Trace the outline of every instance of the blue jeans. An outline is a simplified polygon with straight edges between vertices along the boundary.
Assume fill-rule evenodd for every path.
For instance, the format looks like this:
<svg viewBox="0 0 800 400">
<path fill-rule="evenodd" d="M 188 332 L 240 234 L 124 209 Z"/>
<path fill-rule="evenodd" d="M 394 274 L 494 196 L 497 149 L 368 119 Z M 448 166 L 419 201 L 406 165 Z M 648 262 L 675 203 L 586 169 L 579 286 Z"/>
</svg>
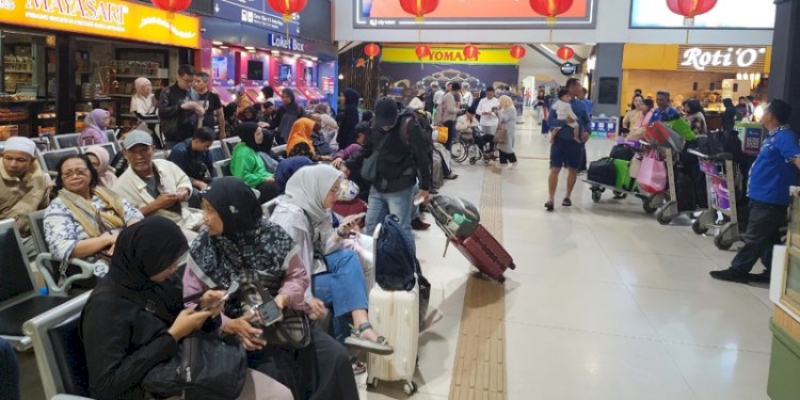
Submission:
<svg viewBox="0 0 800 400">
<path fill-rule="evenodd" d="M 368 308 L 368 297 L 362 267 L 357 254 L 350 250 L 341 250 L 324 256 L 328 271 L 312 276 L 312 286 L 314 296 L 323 302 L 333 313 L 332 323 L 333 335 L 338 341 L 343 342 L 351 333 L 349 327 L 352 323 L 351 313 L 355 310 Z"/>
<path fill-rule="evenodd" d="M 11 345 L 4 339 L 0 338 L 0 391 L 4 399 L 16 400 L 20 399 L 20 375 L 19 366 L 15 352 Z"/>
<path fill-rule="evenodd" d="M 413 210 L 413 198 L 416 186 L 411 186 L 408 188 L 397 192 L 389 193 L 383 193 L 379 192 L 373 187 L 370 193 L 368 202 L 369 206 L 366 218 L 366 230 L 367 234 L 372 235 L 376 226 L 381 223 L 387 215 L 392 214 L 398 217 L 401 225 L 409 236 L 413 238 L 413 234 L 411 224 Z"/>
</svg>

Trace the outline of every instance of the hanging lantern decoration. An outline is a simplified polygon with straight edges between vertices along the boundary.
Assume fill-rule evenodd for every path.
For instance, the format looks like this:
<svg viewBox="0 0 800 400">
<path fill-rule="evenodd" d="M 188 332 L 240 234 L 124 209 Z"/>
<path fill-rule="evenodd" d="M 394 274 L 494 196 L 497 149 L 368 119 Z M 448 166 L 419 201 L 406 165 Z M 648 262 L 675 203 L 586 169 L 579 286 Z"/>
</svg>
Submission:
<svg viewBox="0 0 800 400">
<path fill-rule="evenodd" d="M 526 49 L 522 46 L 518 45 L 515 45 L 511 47 L 510 52 L 511 57 L 515 59 L 519 60 L 525 57 L 526 53 Z"/>
<path fill-rule="evenodd" d="M 479 54 L 479 50 L 477 46 L 472 45 L 468 45 L 464 47 L 463 52 L 464 55 L 467 60 L 473 59 L 477 59 Z"/>
<path fill-rule="evenodd" d="M 370 43 L 365 46 L 364 51 L 365 53 L 369 58 L 371 60 L 375 57 L 379 55 L 381 50 L 379 46 L 378 45 L 373 43 Z"/>
<path fill-rule="evenodd" d="M 679 15 L 684 16 L 684 26 L 690 27 L 694 25 L 694 18 L 699 15 L 705 14 L 714 8 L 718 0 L 666 0 L 668 8 L 674 13 Z M 686 35 L 686 42 L 688 45 L 690 31 L 687 28 Z"/>
<path fill-rule="evenodd" d="M 431 56 L 432 52 L 430 47 L 426 45 L 417 45 L 415 49 L 415 53 L 418 59 L 423 59 L 423 58 Z"/>
<path fill-rule="evenodd" d="M 189 8 L 191 4 L 191 0 L 153 0 L 152 3 L 158 8 L 165 11 L 172 13 L 180 12 L 184 11 Z"/>
<path fill-rule="evenodd" d="M 534 12 L 542 16 L 546 17 L 546 24 L 551 27 L 549 35 L 549 41 L 552 42 L 552 34 L 553 32 L 552 27 L 556 21 L 556 17 L 568 11 L 573 6 L 573 0 L 529 0 L 529 3 Z"/>
<path fill-rule="evenodd" d="M 425 15 L 434 12 L 439 5 L 439 0 L 399 0 L 401 7 L 405 12 L 414 16 L 417 23 L 421 23 L 424 19 Z"/>
<path fill-rule="evenodd" d="M 562 46 L 557 50 L 556 55 L 562 60 L 566 62 L 567 61 L 571 59 L 574 55 L 574 50 L 570 47 L 566 46 Z"/>
<path fill-rule="evenodd" d="M 293 18 L 293 14 L 301 12 L 307 6 L 307 0 L 267 0 L 267 3 L 270 8 L 276 12 L 283 15 L 283 21 L 286 28 L 286 37 L 289 38 L 289 25 Z"/>
</svg>

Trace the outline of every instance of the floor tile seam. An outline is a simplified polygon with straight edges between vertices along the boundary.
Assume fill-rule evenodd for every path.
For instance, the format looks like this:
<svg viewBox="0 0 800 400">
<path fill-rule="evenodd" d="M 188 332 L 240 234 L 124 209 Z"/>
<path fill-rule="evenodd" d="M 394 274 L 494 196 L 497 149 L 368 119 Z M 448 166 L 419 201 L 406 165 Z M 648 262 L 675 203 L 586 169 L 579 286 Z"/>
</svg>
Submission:
<svg viewBox="0 0 800 400">
<path fill-rule="evenodd" d="M 581 333 L 611 337 L 652 342 L 662 342 L 660 338 L 633 335 L 628 335 L 613 333 L 599 331 L 588 329 L 583 329 L 558 325 L 545 324 L 532 322 L 528 322 L 508 319 L 503 319 L 504 323 L 509 323 L 533 327 Z"/>
<path fill-rule="evenodd" d="M 630 287 L 646 289 L 662 291 L 667 291 L 684 293 L 689 294 L 710 294 L 710 293 L 687 290 L 674 289 L 657 287 L 649 285 L 630 284 L 626 283 L 626 286 Z M 741 296 L 743 300 L 745 298 L 752 300 L 755 300 L 754 304 L 758 304 L 767 308 L 771 310 L 771 306 L 763 303 L 759 297 L 753 293 L 745 289 L 746 293 L 739 294 L 735 293 L 727 292 L 734 296 Z M 709 277 L 708 279 L 713 279 Z"/>
<path fill-rule="evenodd" d="M 693 347 L 717 350 L 732 351 L 751 354 L 764 355 L 769 355 L 772 353 L 769 351 L 761 351 L 752 349 L 742 348 L 732 348 L 719 345 L 714 345 L 708 344 L 687 342 L 683 341 L 667 340 L 659 340 L 665 345 L 682 346 L 689 347 Z"/>
</svg>

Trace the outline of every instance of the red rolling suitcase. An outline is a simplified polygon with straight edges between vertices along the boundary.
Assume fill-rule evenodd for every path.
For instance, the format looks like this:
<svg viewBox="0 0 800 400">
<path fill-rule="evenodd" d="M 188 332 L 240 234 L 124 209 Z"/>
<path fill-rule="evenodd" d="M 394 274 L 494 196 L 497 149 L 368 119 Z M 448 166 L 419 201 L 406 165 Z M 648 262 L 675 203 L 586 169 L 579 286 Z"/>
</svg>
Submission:
<svg viewBox="0 0 800 400">
<path fill-rule="evenodd" d="M 480 224 L 471 235 L 467 237 L 457 237 L 448 241 L 453 243 L 464 256 L 477 268 L 483 273 L 491 278 L 501 282 L 505 282 L 504 272 L 508 269 L 515 269 L 516 267 L 511 256 L 493 236 L 493 235 Z"/>
</svg>

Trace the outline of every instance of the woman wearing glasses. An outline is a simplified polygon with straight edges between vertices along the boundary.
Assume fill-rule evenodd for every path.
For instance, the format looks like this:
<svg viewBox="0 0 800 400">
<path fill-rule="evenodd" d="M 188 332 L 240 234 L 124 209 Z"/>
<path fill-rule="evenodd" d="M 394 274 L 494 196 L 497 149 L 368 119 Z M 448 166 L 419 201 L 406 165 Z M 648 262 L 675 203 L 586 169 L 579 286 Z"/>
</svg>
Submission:
<svg viewBox="0 0 800 400">
<path fill-rule="evenodd" d="M 63 260 L 78 258 L 95 263 L 95 275 L 102 277 L 108 270 L 108 260 L 113 253 L 117 234 L 124 227 L 137 222 L 144 217 L 138 210 L 111 190 L 98 186 L 99 175 L 86 156 L 70 155 L 61 160 L 57 168 L 58 174 L 55 183 L 58 197 L 51 202 L 45 213 L 44 224 L 45 238 L 51 253 Z"/>
</svg>

